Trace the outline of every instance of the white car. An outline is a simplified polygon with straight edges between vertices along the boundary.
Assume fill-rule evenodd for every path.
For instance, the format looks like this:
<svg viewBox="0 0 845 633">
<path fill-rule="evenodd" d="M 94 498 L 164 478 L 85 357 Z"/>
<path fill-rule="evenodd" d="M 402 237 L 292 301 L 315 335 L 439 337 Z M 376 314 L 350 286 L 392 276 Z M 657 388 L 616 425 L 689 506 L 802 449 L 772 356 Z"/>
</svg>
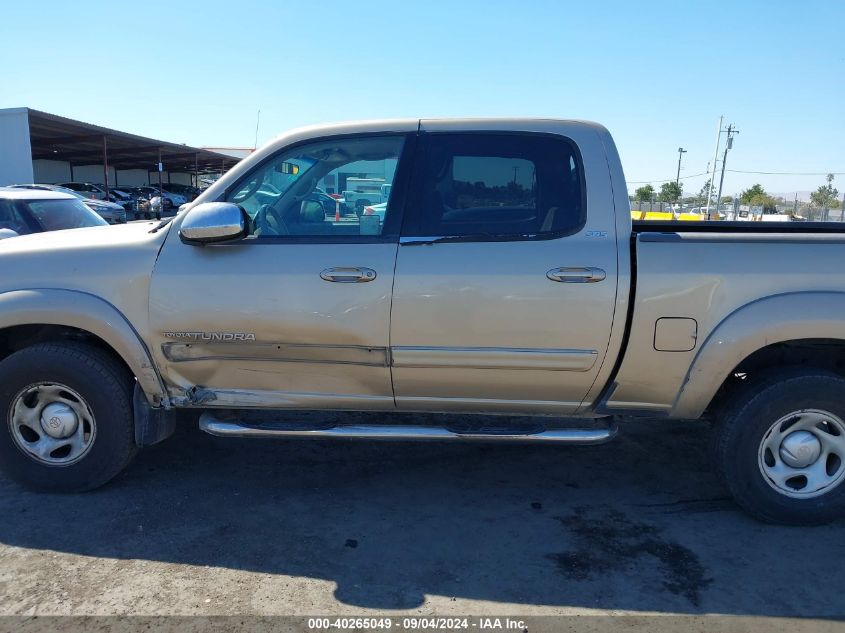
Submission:
<svg viewBox="0 0 845 633">
<path fill-rule="evenodd" d="M 124 207 L 118 204 L 103 200 L 88 198 L 78 192 L 58 185 L 42 184 L 25 184 L 21 185 L 10 185 L 10 188 L 54 191 L 71 195 L 83 201 L 87 206 L 110 224 L 126 223 L 127 219 L 126 211 Z"/>
<path fill-rule="evenodd" d="M 161 193 L 164 198 L 164 209 L 167 210 L 173 207 L 177 208 L 188 201 L 186 197 L 181 195 L 170 192 L 162 188 Z M 146 191 L 150 194 L 151 205 L 154 199 L 159 196 L 159 191 L 158 187 L 152 186 L 142 187 Z"/>
<path fill-rule="evenodd" d="M 61 192 L 42 189 L 38 190 L 16 187 L 0 188 L 0 240 L 36 233 L 61 230 L 102 226 L 107 226 L 106 221 L 96 214 L 76 196 Z"/>
<path fill-rule="evenodd" d="M 84 197 L 89 199 L 106 200 L 107 198 L 106 191 L 101 187 L 92 183 L 70 182 L 59 183 L 60 186 L 78 193 Z"/>
<path fill-rule="evenodd" d="M 387 202 L 383 202 L 379 204 L 365 206 L 362 213 L 362 216 L 367 216 L 374 215 L 378 216 L 381 224 L 383 224 L 385 219 L 387 207 Z"/>
</svg>

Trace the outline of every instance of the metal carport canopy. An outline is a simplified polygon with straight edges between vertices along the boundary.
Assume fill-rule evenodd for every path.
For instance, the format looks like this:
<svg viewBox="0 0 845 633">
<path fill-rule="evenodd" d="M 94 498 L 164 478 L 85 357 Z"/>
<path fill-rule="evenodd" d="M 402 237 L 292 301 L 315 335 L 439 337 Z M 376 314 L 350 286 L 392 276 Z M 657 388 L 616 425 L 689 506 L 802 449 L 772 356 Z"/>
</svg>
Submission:
<svg viewBox="0 0 845 633">
<path fill-rule="evenodd" d="M 117 170 L 140 169 L 155 171 L 160 157 L 166 171 L 171 172 L 202 173 L 226 171 L 238 162 L 236 158 L 208 150 L 131 134 L 27 108 L 30 133 L 30 140 L 33 160 L 41 159 L 67 161 L 72 165 L 91 165 L 105 163 Z"/>
</svg>

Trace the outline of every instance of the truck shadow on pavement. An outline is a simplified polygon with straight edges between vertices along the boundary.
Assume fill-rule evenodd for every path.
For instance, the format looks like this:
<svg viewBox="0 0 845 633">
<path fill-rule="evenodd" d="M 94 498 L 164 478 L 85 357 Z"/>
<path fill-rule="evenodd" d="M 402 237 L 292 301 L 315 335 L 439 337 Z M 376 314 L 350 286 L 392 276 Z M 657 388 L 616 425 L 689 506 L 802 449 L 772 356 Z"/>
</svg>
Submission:
<svg viewBox="0 0 845 633">
<path fill-rule="evenodd" d="M 845 582 L 841 545 L 834 556 L 831 544 L 842 542 L 842 523 L 808 530 L 762 525 L 740 513 L 709 469 L 707 425 L 645 421 L 624 422 L 618 440 L 606 446 L 565 448 L 545 446 L 227 440 L 206 436 L 187 420 L 169 441 L 141 452 L 127 471 L 103 489 L 83 495 L 60 496 L 30 493 L 5 480 L 0 480 L 4 520 L 0 521 L 0 543 L 5 546 L 122 561 L 128 559 L 332 581 L 336 584 L 334 598 L 343 605 L 380 609 L 414 609 L 434 595 L 446 600 L 507 604 L 511 613 L 538 607 L 689 613 L 708 613 L 829 617 L 845 614 L 840 588 Z M 30 565 L 5 574 L 38 574 Z M 84 572 L 77 572 L 77 582 L 86 583 Z"/>
</svg>

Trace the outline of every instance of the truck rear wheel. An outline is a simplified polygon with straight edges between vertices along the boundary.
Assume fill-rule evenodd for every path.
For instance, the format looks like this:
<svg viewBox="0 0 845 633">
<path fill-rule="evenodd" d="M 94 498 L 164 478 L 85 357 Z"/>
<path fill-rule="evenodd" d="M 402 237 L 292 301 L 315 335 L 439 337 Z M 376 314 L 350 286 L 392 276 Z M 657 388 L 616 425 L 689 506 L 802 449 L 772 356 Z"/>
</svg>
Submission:
<svg viewBox="0 0 845 633">
<path fill-rule="evenodd" d="M 756 518 L 766 522 L 796 525 L 813 525 L 826 523 L 845 514 L 845 379 L 835 374 L 818 369 L 790 368 L 769 373 L 743 386 L 728 402 L 717 430 L 715 449 L 716 464 L 725 484 L 740 506 Z"/>
<path fill-rule="evenodd" d="M 128 463 L 136 451 L 131 397 L 132 377 L 115 359 L 97 348 L 78 343 L 58 342 L 35 345 L 12 354 L 0 364 L 0 469 L 8 477 L 30 488 L 52 492 L 79 492 L 99 487 L 117 475 Z"/>
</svg>

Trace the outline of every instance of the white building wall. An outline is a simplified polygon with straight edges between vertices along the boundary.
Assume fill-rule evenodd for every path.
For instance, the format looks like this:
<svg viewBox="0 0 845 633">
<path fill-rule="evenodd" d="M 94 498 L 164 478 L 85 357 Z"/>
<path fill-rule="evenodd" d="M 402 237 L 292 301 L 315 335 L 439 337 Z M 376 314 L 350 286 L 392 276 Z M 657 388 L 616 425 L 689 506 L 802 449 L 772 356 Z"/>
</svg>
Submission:
<svg viewBox="0 0 845 633">
<path fill-rule="evenodd" d="M 32 161 L 34 177 L 33 175 L 33 183 L 53 184 L 71 181 L 72 177 L 71 173 L 70 164 L 66 161 L 44 160 L 40 159 Z"/>
<path fill-rule="evenodd" d="M 190 185 L 192 184 L 192 174 L 181 173 L 170 173 L 170 182 L 179 184 Z"/>
<path fill-rule="evenodd" d="M 104 172 L 102 164 L 96 165 L 73 165 L 73 181 L 78 182 L 86 182 L 98 184 L 104 184 Z M 109 183 L 113 184 L 115 173 L 114 168 L 109 166 Z"/>
<path fill-rule="evenodd" d="M 117 185 L 134 186 L 145 186 L 149 184 L 147 170 L 143 169 L 134 169 L 130 170 L 118 170 L 116 173 L 116 179 Z"/>
<path fill-rule="evenodd" d="M 33 168 L 28 119 L 28 113 L 26 108 L 12 108 L 0 110 L 0 186 L 19 183 L 33 183 Z"/>
<path fill-rule="evenodd" d="M 170 183 L 192 185 L 192 176 L 190 173 L 172 172 L 163 171 L 161 175 L 161 181 L 163 185 Z M 149 184 L 154 187 L 158 185 L 158 171 L 149 171 Z"/>
</svg>

